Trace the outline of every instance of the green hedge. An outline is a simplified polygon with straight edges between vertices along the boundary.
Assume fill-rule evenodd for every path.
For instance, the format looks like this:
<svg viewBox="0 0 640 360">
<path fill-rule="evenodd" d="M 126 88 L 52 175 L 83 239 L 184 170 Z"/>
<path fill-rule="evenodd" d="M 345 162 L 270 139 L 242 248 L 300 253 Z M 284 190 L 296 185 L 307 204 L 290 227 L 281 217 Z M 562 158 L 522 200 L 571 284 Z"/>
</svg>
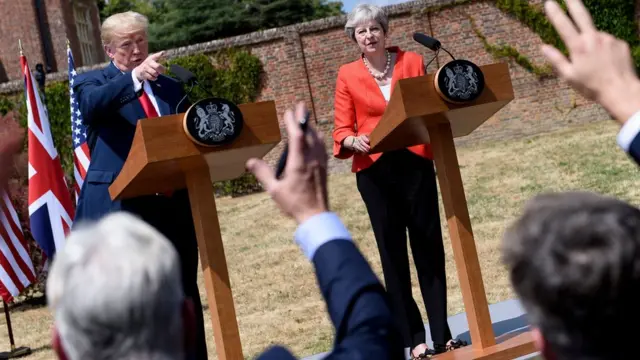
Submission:
<svg viewBox="0 0 640 360">
<path fill-rule="evenodd" d="M 245 51 L 226 49 L 210 56 L 201 54 L 173 59 L 166 64 L 178 64 L 194 72 L 203 86 L 216 96 L 224 98 L 238 104 L 254 101 L 259 91 L 263 71 L 260 59 Z M 48 111 L 52 134 L 55 144 L 61 157 L 63 167 L 69 181 L 73 180 L 73 165 L 68 81 L 47 84 L 45 91 L 45 101 Z M 237 196 L 261 190 L 259 183 L 251 174 L 245 174 L 239 178 L 214 184 L 217 194 Z M 0 96 L 0 113 L 4 115 L 8 112 L 13 110 L 17 112 L 20 124 L 25 128 L 27 123 L 27 114 L 24 93 L 18 95 L 6 96 Z M 205 97 L 211 97 L 206 92 L 196 86 L 190 97 L 192 102 Z"/>
</svg>

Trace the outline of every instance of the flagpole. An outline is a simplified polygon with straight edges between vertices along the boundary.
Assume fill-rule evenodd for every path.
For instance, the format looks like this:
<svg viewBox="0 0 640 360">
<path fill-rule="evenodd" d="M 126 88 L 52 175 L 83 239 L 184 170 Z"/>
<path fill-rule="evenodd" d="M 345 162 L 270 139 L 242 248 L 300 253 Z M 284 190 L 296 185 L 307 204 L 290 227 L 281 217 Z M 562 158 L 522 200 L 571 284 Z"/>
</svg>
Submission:
<svg viewBox="0 0 640 360">
<path fill-rule="evenodd" d="M 8 304 L 2 298 L 2 302 L 4 310 L 7 325 L 11 349 L 10 352 L 4 352 L 0 353 L 0 359 L 7 359 L 21 357 L 26 355 L 31 354 L 31 349 L 27 347 L 16 348 L 14 339 L 13 332 Z M 22 43 L 20 39 L 18 44 L 20 56 L 23 56 L 23 52 Z"/>
<path fill-rule="evenodd" d="M 8 359 L 22 357 L 31 354 L 31 349 L 27 347 L 22 347 L 16 348 L 13 335 L 12 327 L 8 305 L 3 298 L 2 304 L 3 302 L 4 311 L 9 335 L 10 345 L 11 349 L 10 352 L 4 352 L 0 353 L 0 359 Z"/>
<path fill-rule="evenodd" d="M 6 321 L 7 324 L 10 343 L 12 353 L 15 349 L 15 345 L 12 328 L 8 305 L 3 298 L 3 304 Z"/>
</svg>

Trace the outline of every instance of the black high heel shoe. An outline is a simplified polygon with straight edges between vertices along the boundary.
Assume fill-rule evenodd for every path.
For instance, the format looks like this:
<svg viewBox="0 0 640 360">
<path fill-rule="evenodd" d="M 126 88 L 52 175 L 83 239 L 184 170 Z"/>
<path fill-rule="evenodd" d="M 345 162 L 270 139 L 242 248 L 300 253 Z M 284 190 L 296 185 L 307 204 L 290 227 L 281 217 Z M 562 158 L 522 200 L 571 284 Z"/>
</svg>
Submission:
<svg viewBox="0 0 640 360">
<path fill-rule="evenodd" d="M 440 344 L 434 343 L 434 350 L 435 354 L 438 354 L 454 350 L 469 345 L 466 341 L 458 339 L 452 339 L 446 344 Z"/>
</svg>

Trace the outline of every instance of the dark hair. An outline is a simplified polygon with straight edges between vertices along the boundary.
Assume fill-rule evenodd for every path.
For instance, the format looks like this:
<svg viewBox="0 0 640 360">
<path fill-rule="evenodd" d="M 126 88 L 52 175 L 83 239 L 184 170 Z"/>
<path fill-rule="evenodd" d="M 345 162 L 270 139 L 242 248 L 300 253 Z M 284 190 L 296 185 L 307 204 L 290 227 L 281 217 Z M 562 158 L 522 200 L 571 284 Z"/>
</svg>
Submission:
<svg viewBox="0 0 640 360">
<path fill-rule="evenodd" d="M 507 265 L 513 286 L 527 311 L 532 324 L 540 329 L 551 351 L 559 359 L 605 359 L 624 358 L 629 351 L 618 328 L 628 324 L 632 330 L 640 320 L 640 210 L 622 201 L 587 192 L 570 192 L 568 193 L 539 195 L 528 202 L 522 215 L 506 232 L 503 244 L 503 261 Z"/>
</svg>

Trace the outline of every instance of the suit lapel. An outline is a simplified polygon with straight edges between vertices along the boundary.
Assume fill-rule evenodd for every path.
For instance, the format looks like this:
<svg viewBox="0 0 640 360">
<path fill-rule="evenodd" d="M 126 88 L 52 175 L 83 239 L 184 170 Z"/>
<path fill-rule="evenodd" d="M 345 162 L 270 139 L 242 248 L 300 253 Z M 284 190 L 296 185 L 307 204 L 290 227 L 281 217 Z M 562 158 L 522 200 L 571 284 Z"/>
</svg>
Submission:
<svg viewBox="0 0 640 360">
<path fill-rule="evenodd" d="M 119 111 L 121 115 L 134 125 L 136 124 L 139 119 L 143 119 L 147 117 L 141 104 L 137 98 L 124 105 Z M 121 70 L 117 68 L 112 61 L 105 70 L 105 75 L 108 79 L 112 79 L 121 76 L 125 76 L 125 75 Z M 130 74 L 126 76 L 132 76 Z"/>
</svg>

